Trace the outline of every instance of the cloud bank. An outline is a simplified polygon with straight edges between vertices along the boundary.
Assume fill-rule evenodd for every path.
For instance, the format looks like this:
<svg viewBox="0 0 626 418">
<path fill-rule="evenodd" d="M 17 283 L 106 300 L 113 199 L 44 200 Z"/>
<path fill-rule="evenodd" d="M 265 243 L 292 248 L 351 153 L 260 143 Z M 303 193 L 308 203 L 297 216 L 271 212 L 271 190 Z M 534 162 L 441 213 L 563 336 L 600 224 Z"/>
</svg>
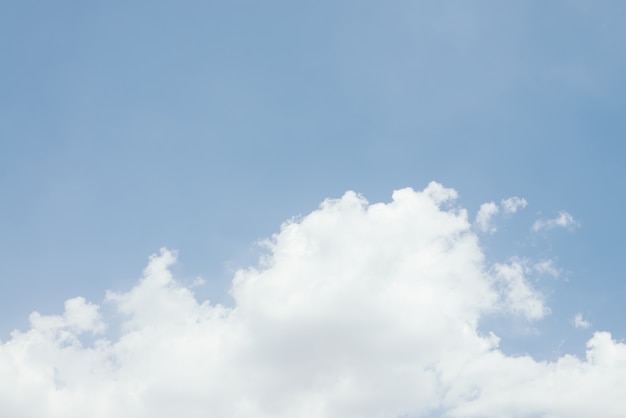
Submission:
<svg viewBox="0 0 626 418">
<path fill-rule="evenodd" d="M 32 313 L 28 331 L 15 331 L 0 347 L 0 415 L 17 418 L 149 417 L 292 418 L 475 417 L 625 417 L 626 345 L 613 340 L 608 332 L 597 332 L 587 343 L 586 358 L 565 355 L 552 362 L 539 362 L 528 356 L 510 357 L 499 350 L 499 337 L 478 329 L 478 320 L 493 313 L 513 315 L 533 321 L 550 313 L 541 294 L 532 287 L 518 261 L 488 267 L 465 210 L 454 205 L 456 192 L 433 182 L 420 192 L 409 189 L 394 191 L 392 202 L 371 204 L 352 191 L 335 200 L 326 200 L 317 210 L 300 219 L 287 222 L 265 244 L 267 251 L 257 267 L 239 270 L 232 281 L 232 308 L 197 300 L 190 289 L 175 279 L 168 268 L 176 261 L 176 253 L 165 249 L 151 257 L 140 281 L 129 292 L 107 293 L 105 303 L 114 307 L 115 317 L 104 317 L 99 306 L 77 297 L 66 302 L 64 314 L 49 316 Z M 122 317 L 110 338 L 104 332 Z"/>
</svg>

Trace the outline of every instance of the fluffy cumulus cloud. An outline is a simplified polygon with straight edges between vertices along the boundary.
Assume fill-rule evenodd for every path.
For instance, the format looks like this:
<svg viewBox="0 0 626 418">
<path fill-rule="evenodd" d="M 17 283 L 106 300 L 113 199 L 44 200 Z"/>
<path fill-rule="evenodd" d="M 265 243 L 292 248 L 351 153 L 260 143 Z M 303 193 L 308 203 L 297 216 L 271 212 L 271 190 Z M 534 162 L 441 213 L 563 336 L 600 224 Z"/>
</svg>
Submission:
<svg viewBox="0 0 626 418">
<path fill-rule="evenodd" d="M 571 230 L 577 228 L 579 225 L 578 221 L 576 221 L 572 215 L 565 211 L 560 211 L 557 217 L 550 219 L 541 219 L 534 222 L 531 229 L 536 232 L 542 230 L 547 230 L 556 228 L 560 227 L 562 228 L 566 228 Z"/>
<path fill-rule="evenodd" d="M 233 305 L 228 307 L 196 299 L 191 289 L 175 279 L 169 270 L 177 254 L 166 249 L 153 256 L 138 283 L 127 292 L 107 294 L 105 303 L 114 308 L 112 318 L 102 314 L 99 306 L 81 298 L 69 299 L 61 316 L 31 315 L 29 330 L 13 332 L 0 346 L 0 415 L 15 418 L 69 418 L 78 417 L 155 418 L 166 417 L 277 418 L 488 417 L 626 417 L 626 346 L 600 331 L 589 339 L 585 358 L 567 355 L 550 362 L 505 355 L 499 348 L 499 337 L 478 327 L 479 319 L 497 312 L 535 321 L 550 313 L 541 294 L 531 286 L 527 269 L 519 260 L 488 266 L 465 210 L 453 204 L 457 193 L 434 182 L 422 191 L 405 189 L 394 192 L 392 202 L 371 204 L 351 191 L 338 200 L 326 200 L 318 209 L 303 218 L 285 223 L 266 243 L 267 251 L 257 267 L 238 270 L 232 282 Z"/>
</svg>

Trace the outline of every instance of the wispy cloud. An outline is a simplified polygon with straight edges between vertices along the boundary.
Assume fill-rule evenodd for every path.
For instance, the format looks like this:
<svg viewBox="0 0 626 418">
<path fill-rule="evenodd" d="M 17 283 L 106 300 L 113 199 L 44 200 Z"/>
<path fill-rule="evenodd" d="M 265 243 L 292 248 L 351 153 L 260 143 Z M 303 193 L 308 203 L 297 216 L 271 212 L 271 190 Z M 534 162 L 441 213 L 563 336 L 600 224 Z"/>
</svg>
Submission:
<svg viewBox="0 0 626 418">
<path fill-rule="evenodd" d="M 493 220 L 494 216 L 500 213 L 500 207 L 493 201 L 491 202 L 483 203 L 480 207 L 475 219 L 474 224 L 478 231 L 492 234 L 496 232 L 497 228 L 493 224 Z M 523 208 L 527 205 L 527 201 L 525 199 L 518 197 L 510 197 L 501 201 L 501 207 L 504 214 L 508 215 L 516 213 L 519 209 Z"/>
<path fill-rule="evenodd" d="M 576 221 L 572 215 L 565 211 L 560 211 L 557 217 L 552 219 L 548 219 L 538 220 L 533 224 L 531 229 L 536 232 L 542 230 L 548 230 L 553 229 L 559 227 L 570 229 L 572 230 L 580 226 L 578 221 Z"/>
<path fill-rule="evenodd" d="M 538 320 L 549 314 L 550 310 L 545 304 L 543 295 L 532 287 L 532 286 L 525 276 L 525 268 L 524 263 L 514 258 L 510 264 L 502 264 L 498 263 L 493 266 L 494 276 L 500 289 L 500 293 L 503 303 L 507 310 L 523 316 L 529 320 Z"/>
<path fill-rule="evenodd" d="M 555 277 L 559 277 L 561 274 L 561 270 L 555 266 L 553 260 L 542 260 L 542 261 L 535 263 L 533 267 L 537 273 L 542 274 L 549 275 Z"/>
<path fill-rule="evenodd" d="M 527 203 L 526 199 L 514 196 L 503 200 L 501 202 L 502 207 L 505 213 L 510 214 L 514 214 L 520 209 L 522 209 L 526 207 L 528 203 Z"/>
<path fill-rule="evenodd" d="M 574 316 L 573 321 L 575 327 L 578 328 L 589 328 L 591 325 L 591 323 L 584 319 L 583 320 L 583 316 L 580 312 Z"/>
<path fill-rule="evenodd" d="M 626 406 L 622 383 L 626 368 L 626 344 L 614 341 L 609 333 L 599 331 L 588 341 L 586 358 L 567 355 L 552 362 L 536 361 L 528 356 L 506 356 L 499 348 L 499 337 L 477 327 L 480 319 L 499 311 L 536 321 L 550 312 L 541 293 L 532 286 L 520 261 L 486 267 L 479 240 L 473 231 L 465 210 L 454 206 L 455 191 L 432 182 L 424 191 L 395 190 L 392 202 L 371 204 L 354 192 L 324 202 L 319 209 L 300 219 L 287 222 L 267 243 L 267 253 L 258 267 L 237 270 L 232 285 L 233 307 L 197 300 L 191 288 L 180 283 L 169 270 L 177 255 L 165 249 L 151 258 L 139 282 L 127 292 L 108 292 L 105 302 L 113 313 L 104 315 L 98 305 L 79 298 L 69 299 L 62 315 L 31 314 L 29 330 L 14 332 L 0 347 L 0 413 L 6 417 L 75 418 L 83 417 L 164 418 L 182 414 L 186 417 L 259 418 L 357 418 L 427 416 L 435 411 L 443 417 L 519 416 L 625 416 Z M 115 327 L 109 338 L 104 327 Z"/>
<path fill-rule="evenodd" d="M 491 223 L 492 217 L 498 213 L 499 209 L 497 205 L 493 202 L 489 202 L 481 205 L 477 214 L 475 221 L 475 223 L 479 230 L 483 232 L 493 233 L 497 230 Z"/>
</svg>

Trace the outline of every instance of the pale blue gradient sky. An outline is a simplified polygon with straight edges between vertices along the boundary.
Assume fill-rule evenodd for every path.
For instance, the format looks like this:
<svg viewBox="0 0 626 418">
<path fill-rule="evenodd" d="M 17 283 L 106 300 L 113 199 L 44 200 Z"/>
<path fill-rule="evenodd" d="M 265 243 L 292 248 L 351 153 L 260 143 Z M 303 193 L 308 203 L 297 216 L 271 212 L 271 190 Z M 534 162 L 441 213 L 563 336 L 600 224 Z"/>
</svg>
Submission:
<svg viewBox="0 0 626 418">
<path fill-rule="evenodd" d="M 42 2 L 3 2 L 0 13 L 0 236 L 0 340 L 14 327 L 25 327 L 30 311 L 59 312 L 65 299 L 78 295 L 100 302 L 106 289 L 127 289 L 139 275 L 147 256 L 164 246 L 180 250 L 179 274 L 190 279 L 201 274 L 208 282 L 199 295 L 224 301 L 232 269 L 255 261 L 254 241 L 276 232 L 282 220 L 314 209 L 326 197 L 339 197 L 346 189 L 361 192 L 371 201 L 388 201 L 393 189 L 409 186 L 420 189 L 433 179 L 460 192 L 460 203 L 475 214 L 481 203 L 515 195 L 527 198 L 529 206 L 482 241 L 493 262 L 512 255 L 555 259 L 565 273 L 560 279 L 543 279 L 536 285 L 547 293 L 553 314 L 536 325 L 538 334 L 512 331 L 502 348 L 548 355 L 571 346 L 580 347 L 594 329 L 610 330 L 616 338 L 626 338 L 623 269 L 624 201 L 626 110 L 626 3 L 620 1 L 430 2 L 311 1 L 229 2 Z M 580 229 L 532 233 L 529 228 L 537 218 L 554 216 L 565 209 L 581 223 Z M 579 311 L 594 324 L 589 330 L 575 330 L 569 321 Z"/>
</svg>

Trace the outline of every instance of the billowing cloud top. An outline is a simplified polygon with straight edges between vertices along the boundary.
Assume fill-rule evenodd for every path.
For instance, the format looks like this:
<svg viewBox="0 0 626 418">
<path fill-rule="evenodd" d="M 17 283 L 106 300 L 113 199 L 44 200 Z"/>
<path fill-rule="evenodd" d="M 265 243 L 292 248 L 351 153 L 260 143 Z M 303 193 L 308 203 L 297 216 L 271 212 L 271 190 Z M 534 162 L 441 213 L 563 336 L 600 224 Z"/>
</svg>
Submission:
<svg viewBox="0 0 626 418">
<path fill-rule="evenodd" d="M 267 253 L 256 268 L 238 270 L 232 284 L 233 307 L 226 307 L 200 301 L 168 271 L 177 255 L 165 249 L 151 258 L 139 283 L 127 293 L 109 293 L 106 299 L 124 320 L 105 337 L 103 331 L 114 322 L 100 313 L 99 306 L 78 298 L 68 300 L 63 315 L 49 316 L 32 313 L 30 330 L 14 333 L 0 347 L 0 416 L 25 418 L 124 417 L 158 418 L 175 416 L 236 418 L 359 418 L 440 416 L 447 417 L 504 417 L 547 416 L 553 417 L 626 416 L 626 398 L 623 393 L 626 370 L 626 345 L 613 341 L 608 333 L 596 333 L 587 344 L 586 359 L 566 355 L 553 362 L 539 362 L 530 357 L 510 357 L 500 352 L 498 336 L 478 331 L 478 319 L 498 311 L 535 321 L 549 313 L 540 293 L 531 287 L 519 262 L 486 266 L 477 238 L 468 221 L 466 211 L 453 205 L 457 193 L 434 182 L 422 191 L 398 190 L 389 204 L 371 204 L 351 191 L 338 200 L 327 200 L 317 210 L 299 220 L 289 221 L 267 243 Z"/>
</svg>

